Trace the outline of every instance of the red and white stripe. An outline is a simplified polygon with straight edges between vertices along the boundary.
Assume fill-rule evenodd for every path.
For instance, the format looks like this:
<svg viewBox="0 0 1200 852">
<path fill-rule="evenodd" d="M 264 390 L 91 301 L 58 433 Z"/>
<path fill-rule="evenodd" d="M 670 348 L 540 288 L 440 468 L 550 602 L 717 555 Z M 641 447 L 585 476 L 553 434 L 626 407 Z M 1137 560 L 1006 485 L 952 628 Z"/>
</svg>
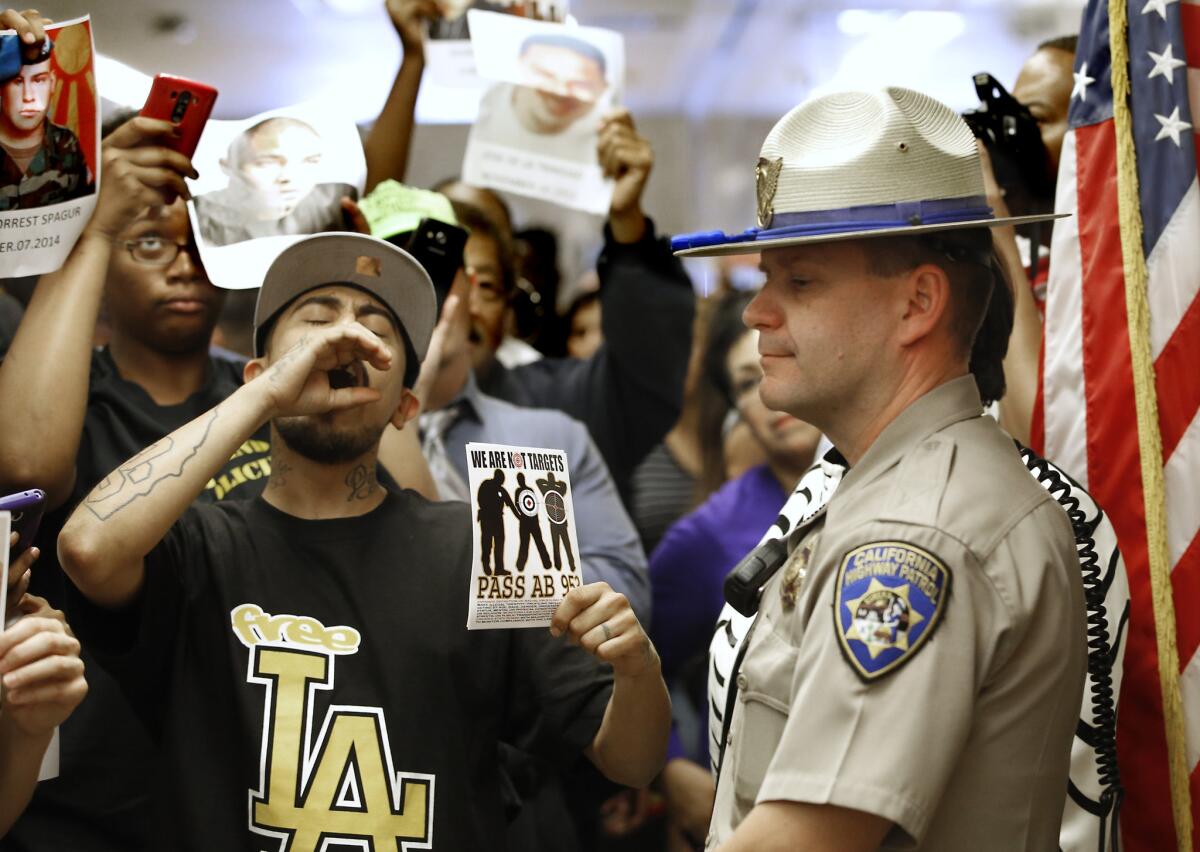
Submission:
<svg viewBox="0 0 1200 852">
<path fill-rule="evenodd" d="M 1083 483 L 1114 522 L 1129 573 L 1132 606 L 1120 709 L 1118 743 L 1126 798 L 1121 817 L 1125 847 L 1131 852 L 1176 849 L 1167 772 L 1167 756 L 1146 543 L 1145 520 L 1117 204 L 1115 131 L 1111 121 L 1070 131 L 1063 145 L 1056 208 L 1076 215 L 1055 224 L 1046 307 L 1044 363 L 1044 455 Z M 1168 547 L 1171 563 L 1193 812 L 1200 808 L 1200 188 L 1195 181 L 1148 259 L 1151 349 L 1154 357 L 1166 486 Z M 1200 116 L 1200 0 L 1180 2 L 1187 48 L 1189 96 L 1193 117 Z M 1194 816 L 1193 848 L 1200 849 L 1200 816 Z"/>
</svg>

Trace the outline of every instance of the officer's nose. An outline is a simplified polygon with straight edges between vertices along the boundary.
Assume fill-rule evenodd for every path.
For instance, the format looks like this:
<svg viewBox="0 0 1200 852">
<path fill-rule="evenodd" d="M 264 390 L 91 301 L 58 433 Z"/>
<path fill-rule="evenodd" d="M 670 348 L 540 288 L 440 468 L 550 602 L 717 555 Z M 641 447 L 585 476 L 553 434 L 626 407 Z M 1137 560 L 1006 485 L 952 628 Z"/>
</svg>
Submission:
<svg viewBox="0 0 1200 852">
<path fill-rule="evenodd" d="M 745 308 L 742 315 L 743 322 L 748 328 L 757 329 L 773 328 L 779 325 L 779 312 L 774 305 L 772 294 L 768 292 L 769 283 L 757 292 Z"/>
</svg>

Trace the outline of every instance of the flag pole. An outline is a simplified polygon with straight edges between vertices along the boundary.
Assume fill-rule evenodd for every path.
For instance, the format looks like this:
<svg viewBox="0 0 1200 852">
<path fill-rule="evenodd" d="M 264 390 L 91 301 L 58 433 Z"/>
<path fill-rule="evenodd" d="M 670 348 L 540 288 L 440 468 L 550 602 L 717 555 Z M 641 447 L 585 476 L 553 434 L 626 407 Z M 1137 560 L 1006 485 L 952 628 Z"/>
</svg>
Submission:
<svg viewBox="0 0 1200 852">
<path fill-rule="evenodd" d="M 1148 274 L 1143 248 L 1143 234 L 1130 95 L 1127 0 L 1108 0 L 1120 233 L 1122 248 L 1128 328 L 1137 418 L 1139 450 L 1146 522 L 1147 549 L 1167 750 L 1169 782 L 1178 852 L 1192 852 L 1192 816 L 1186 754 L 1186 732 L 1180 686 L 1176 623 L 1168 546 L 1163 456 L 1154 367 L 1149 331 Z"/>
</svg>

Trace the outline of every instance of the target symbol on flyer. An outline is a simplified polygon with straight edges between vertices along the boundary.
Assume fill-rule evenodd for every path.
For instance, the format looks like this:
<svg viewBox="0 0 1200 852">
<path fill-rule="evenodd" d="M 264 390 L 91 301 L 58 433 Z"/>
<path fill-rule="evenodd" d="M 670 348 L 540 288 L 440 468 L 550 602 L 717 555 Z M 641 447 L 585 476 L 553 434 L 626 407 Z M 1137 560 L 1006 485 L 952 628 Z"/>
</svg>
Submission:
<svg viewBox="0 0 1200 852">
<path fill-rule="evenodd" d="M 522 514 L 529 518 L 533 518 L 537 516 L 539 506 L 537 498 L 535 494 L 532 490 L 527 489 L 520 492 L 518 496 L 518 508 Z"/>
<path fill-rule="evenodd" d="M 558 491 L 549 491 L 545 496 L 545 505 L 548 516 L 552 523 L 559 524 L 565 523 L 567 516 L 566 506 L 564 498 Z"/>
</svg>

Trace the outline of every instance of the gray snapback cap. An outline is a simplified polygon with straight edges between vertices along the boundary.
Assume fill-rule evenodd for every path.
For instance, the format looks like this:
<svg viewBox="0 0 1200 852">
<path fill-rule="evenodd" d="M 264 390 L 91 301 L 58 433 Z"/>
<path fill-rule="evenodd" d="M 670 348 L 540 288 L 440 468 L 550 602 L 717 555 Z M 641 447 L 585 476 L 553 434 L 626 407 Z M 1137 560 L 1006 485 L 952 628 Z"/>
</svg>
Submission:
<svg viewBox="0 0 1200 852">
<path fill-rule="evenodd" d="M 258 295 L 254 318 L 254 349 L 256 357 L 262 355 L 265 333 L 270 324 L 287 305 L 306 292 L 323 286 L 346 285 L 357 287 L 375 296 L 393 312 L 410 344 L 418 362 L 425 357 L 436 320 L 436 297 L 430 277 L 419 262 L 407 252 L 381 239 L 357 233 L 333 232 L 306 237 L 286 248 L 270 265 Z M 408 371 L 413 372 L 418 365 L 408 365 Z"/>
</svg>

